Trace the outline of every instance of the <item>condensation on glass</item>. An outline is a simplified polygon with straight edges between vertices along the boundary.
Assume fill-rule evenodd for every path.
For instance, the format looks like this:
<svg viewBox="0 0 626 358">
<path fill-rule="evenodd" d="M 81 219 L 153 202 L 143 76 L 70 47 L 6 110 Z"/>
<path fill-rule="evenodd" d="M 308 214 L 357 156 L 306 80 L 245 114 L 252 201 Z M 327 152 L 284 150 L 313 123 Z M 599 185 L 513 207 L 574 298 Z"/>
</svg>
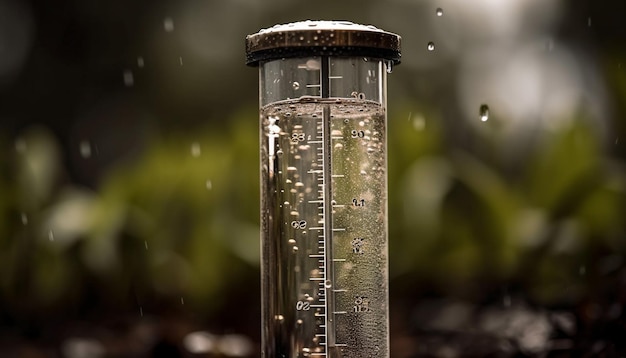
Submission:
<svg viewBox="0 0 626 358">
<path fill-rule="evenodd" d="M 400 59 L 400 36 L 373 27 L 336 21 L 304 21 L 265 29 L 246 38 L 247 63 L 259 67 L 260 104 L 261 223 L 262 357 L 389 357 L 388 282 L 388 257 L 386 109 L 386 76 Z"/>
</svg>

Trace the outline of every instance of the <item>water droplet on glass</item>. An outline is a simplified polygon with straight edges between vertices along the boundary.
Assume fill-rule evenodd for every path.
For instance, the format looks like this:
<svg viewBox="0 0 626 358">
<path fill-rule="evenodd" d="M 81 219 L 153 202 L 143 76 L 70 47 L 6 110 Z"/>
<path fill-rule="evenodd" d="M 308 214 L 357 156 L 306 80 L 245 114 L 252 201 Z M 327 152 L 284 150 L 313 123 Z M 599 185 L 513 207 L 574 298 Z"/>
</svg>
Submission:
<svg viewBox="0 0 626 358">
<path fill-rule="evenodd" d="M 440 17 L 443 15 L 443 11 L 442 8 L 437 8 L 436 10 L 436 14 L 439 18 Z"/>
<path fill-rule="evenodd" d="M 170 32 L 174 31 L 174 22 L 172 18 L 170 17 L 168 17 L 164 19 L 163 23 L 164 29 L 166 32 Z"/>
<path fill-rule="evenodd" d="M 295 322 L 299 325 L 302 325 L 303 324 L 303 320 L 301 319 L 299 319 Z"/>
<path fill-rule="evenodd" d="M 386 72 L 388 73 L 392 73 L 393 69 L 393 61 L 387 61 L 386 66 Z"/>
<path fill-rule="evenodd" d="M 435 44 L 433 42 L 429 42 L 427 46 L 428 51 L 433 51 L 435 48 Z"/>
<path fill-rule="evenodd" d="M 21 221 L 23 225 L 27 225 L 28 223 L 28 218 L 26 214 L 25 213 L 21 213 Z"/>
<path fill-rule="evenodd" d="M 275 319 L 279 321 L 283 321 L 284 320 L 284 316 L 279 314 L 280 315 L 277 315 L 276 314 Z"/>
<path fill-rule="evenodd" d="M 199 157 L 201 154 L 201 148 L 199 143 L 195 142 L 191 144 L 191 155 L 194 157 Z"/>
<path fill-rule="evenodd" d="M 53 230 L 50 229 L 48 233 L 48 237 L 49 241 L 54 241 L 54 235 Z"/>
<path fill-rule="evenodd" d="M 479 109 L 480 120 L 484 122 L 488 120 L 489 118 L 489 108 L 486 104 L 482 104 Z"/>
<path fill-rule="evenodd" d="M 89 158 L 91 155 L 91 146 L 89 142 L 90 141 L 81 141 L 80 144 L 80 153 L 83 158 Z"/>
<path fill-rule="evenodd" d="M 211 190 L 212 188 L 212 184 L 211 180 L 206 180 L 206 181 L 205 185 L 207 190 Z"/>
<path fill-rule="evenodd" d="M 292 86 L 294 90 L 298 90 L 300 87 L 300 86 L 299 82 L 295 81 L 294 81 L 292 85 Z"/>
<path fill-rule="evenodd" d="M 134 77 L 132 71 L 128 70 L 125 70 L 123 73 L 123 79 L 125 86 L 129 87 L 134 85 Z"/>
<path fill-rule="evenodd" d="M 298 251 L 298 247 L 297 246 L 293 246 L 292 250 L 293 250 L 294 253 Z"/>
<path fill-rule="evenodd" d="M 326 288 L 331 288 L 332 286 L 332 282 L 330 280 L 326 280 L 328 281 L 325 281 L 324 286 Z"/>
</svg>

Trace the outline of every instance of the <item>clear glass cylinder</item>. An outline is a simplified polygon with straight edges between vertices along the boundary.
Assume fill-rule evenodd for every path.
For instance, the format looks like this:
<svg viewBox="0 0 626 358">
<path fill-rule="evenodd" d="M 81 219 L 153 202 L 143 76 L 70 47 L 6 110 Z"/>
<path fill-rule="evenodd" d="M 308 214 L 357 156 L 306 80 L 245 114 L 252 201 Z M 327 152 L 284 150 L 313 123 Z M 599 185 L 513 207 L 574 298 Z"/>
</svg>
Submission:
<svg viewBox="0 0 626 358">
<path fill-rule="evenodd" d="M 388 283 L 387 156 L 386 147 L 386 78 L 393 62 L 387 58 L 367 56 L 331 56 L 320 51 L 313 56 L 299 56 L 259 61 L 260 87 L 261 209 L 262 357 L 389 357 Z"/>
</svg>

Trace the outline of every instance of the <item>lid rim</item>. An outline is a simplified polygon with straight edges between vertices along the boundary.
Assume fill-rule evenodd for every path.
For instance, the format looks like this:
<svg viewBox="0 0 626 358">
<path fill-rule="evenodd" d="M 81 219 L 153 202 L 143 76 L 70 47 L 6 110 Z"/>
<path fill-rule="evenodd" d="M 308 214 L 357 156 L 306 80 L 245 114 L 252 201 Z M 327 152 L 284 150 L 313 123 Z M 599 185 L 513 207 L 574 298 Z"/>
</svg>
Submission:
<svg viewBox="0 0 626 358">
<path fill-rule="evenodd" d="M 282 25 L 276 25 L 270 29 L 262 30 L 246 37 L 246 63 L 251 66 L 257 65 L 261 61 L 291 57 L 324 56 L 351 56 L 378 57 L 400 63 L 400 43 L 401 39 L 399 35 L 372 27 L 347 22 L 317 21 L 304 21 L 295 23 Z"/>
</svg>

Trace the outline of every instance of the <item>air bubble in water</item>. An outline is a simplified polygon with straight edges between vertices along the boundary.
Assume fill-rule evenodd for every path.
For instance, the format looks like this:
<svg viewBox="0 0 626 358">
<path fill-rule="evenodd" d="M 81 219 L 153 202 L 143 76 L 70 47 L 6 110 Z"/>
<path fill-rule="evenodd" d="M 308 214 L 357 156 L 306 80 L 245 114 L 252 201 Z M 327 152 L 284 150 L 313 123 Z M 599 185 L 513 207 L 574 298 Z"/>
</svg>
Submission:
<svg viewBox="0 0 626 358">
<path fill-rule="evenodd" d="M 433 51 L 435 49 L 435 45 L 434 42 L 429 42 L 427 46 L 428 51 Z"/>
<path fill-rule="evenodd" d="M 201 154 L 201 148 L 199 143 L 195 142 L 191 144 L 191 153 L 193 157 L 199 157 Z"/>
<path fill-rule="evenodd" d="M 328 281 L 325 281 L 324 286 L 326 288 L 331 288 L 332 286 L 332 282 L 330 280 L 326 280 Z"/>
<path fill-rule="evenodd" d="M 298 90 L 300 87 L 300 86 L 299 82 L 295 81 L 292 84 L 292 86 L 294 90 Z"/>
<path fill-rule="evenodd" d="M 130 87 L 134 85 L 134 76 L 131 70 L 125 70 L 123 73 L 123 79 L 125 86 Z"/>
<path fill-rule="evenodd" d="M 489 118 L 489 109 L 488 105 L 484 104 L 482 104 L 479 110 L 480 120 L 484 122 L 488 120 Z"/>
<path fill-rule="evenodd" d="M 166 32 L 170 32 L 174 31 L 174 22 L 172 18 L 170 17 L 164 18 L 163 25 Z"/>
<path fill-rule="evenodd" d="M 440 17 L 443 15 L 443 11 L 442 8 L 437 8 L 436 11 L 436 15 Z"/>
</svg>

